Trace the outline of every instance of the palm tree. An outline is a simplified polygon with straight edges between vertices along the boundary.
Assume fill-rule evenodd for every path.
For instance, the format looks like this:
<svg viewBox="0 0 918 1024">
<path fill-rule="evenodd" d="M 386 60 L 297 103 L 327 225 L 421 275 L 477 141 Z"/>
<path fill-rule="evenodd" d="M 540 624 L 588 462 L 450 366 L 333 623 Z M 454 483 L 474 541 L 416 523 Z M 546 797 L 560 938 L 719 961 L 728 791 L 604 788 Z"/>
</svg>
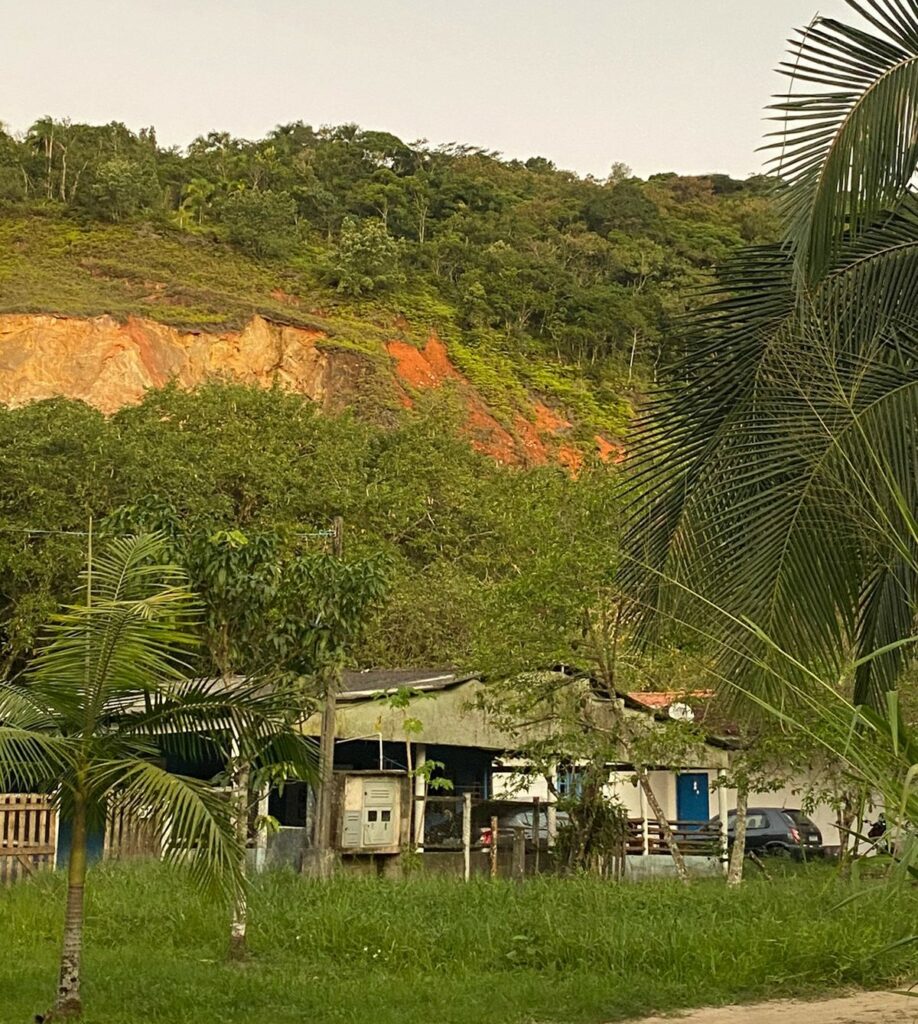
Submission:
<svg viewBox="0 0 918 1024">
<path fill-rule="evenodd" d="M 190 757 L 207 742 L 225 745 L 232 736 L 252 762 L 289 762 L 295 770 L 307 770 L 311 757 L 303 739 L 292 731 L 283 701 L 252 686 L 231 691 L 219 683 L 195 681 L 186 677 L 197 605 L 180 568 L 162 563 L 162 541 L 150 535 L 114 540 L 86 567 L 84 600 L 65 609 L 54 622 L 22 680 L 0 684 L 0 790 L 14 786 L 55 793 L 61 817 L 72 825 L 66 911 L 55 1015 L 77 1015 L 82 1011 L 80 995 L 84 889 L 87 871 L 87 834 L 105 821 L 107 808 L 115 803 L 126 811 L 151 816 L 165 838 L 164 858 L 188 865 L 198 882 L 215 884 L 229 895 L 240 891 L 244 846 L 233 825 L 233 803 L 209 783 L 168 773 L 160 762 L 163 745 L 177 745 Z"/>
<path fill-rule="evenodd" d="M 839 678 L 852 659 L 858 662 L 852 699 L 882 707 L 903 666 L 918 604 L 918 551 L 913 516 L 918 503 L 918 202 L 913 184 L 918 162 L 918 2 L 914 0 L 846 0 L 861 22 L 852 25 L 821 16 L 801 32 L 781 70 L 792 84 L 773 106 L 778 127 L 769 139 L 784 225 L 780 244 L 744 251 L 722 269 L 712 300 L 687 323 L 684 358 L 652 398 L 634 439 L 634 479 L 642 498 L 632 526 L 627 576 L 646 622 L 691 600 L 696 627 L 726 651 L 721 669 L 755 674 L 762 693 L 782 688 L 770 656 L 777 649 L 796 653 L 801 674 L 815 667 L 822 678 Z"/>
</svg>

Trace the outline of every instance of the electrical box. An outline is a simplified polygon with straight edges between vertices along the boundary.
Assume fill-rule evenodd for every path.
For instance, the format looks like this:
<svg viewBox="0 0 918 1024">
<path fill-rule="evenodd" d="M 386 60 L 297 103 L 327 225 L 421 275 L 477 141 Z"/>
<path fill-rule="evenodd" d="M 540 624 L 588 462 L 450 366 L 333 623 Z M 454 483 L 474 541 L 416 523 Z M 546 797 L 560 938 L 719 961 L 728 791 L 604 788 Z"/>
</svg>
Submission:
<svg viewBox="0 0 918 1024">
<path fill-rule="evenodd" d="M 343 853 L 399 853 L 408 836 L 408 810 L 410 806 L 407 793 L 408 781 L 404 773 L 367 772 L 341 773 L 336 789 L 339 812 L 339 846 Z"/>
</svg>

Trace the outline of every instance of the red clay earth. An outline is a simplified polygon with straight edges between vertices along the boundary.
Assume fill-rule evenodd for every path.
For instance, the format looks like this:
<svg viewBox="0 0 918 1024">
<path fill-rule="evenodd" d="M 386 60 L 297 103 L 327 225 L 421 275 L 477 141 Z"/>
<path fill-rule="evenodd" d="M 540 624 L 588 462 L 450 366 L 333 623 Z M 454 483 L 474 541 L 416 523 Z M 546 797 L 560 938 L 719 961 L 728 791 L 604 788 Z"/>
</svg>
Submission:
<svg viewBox="0 0 918 1024">
<path fill-rule="evenodd" d="M 575 475 L 582 469 L 584 454 L 571 444 L 562 444 L 556 448 L 551 441 L 571 428 L 571 423 L 542 402 L 533 403 L 531 419 L 519 412 L 514 417 L 512 434 L 493 417 L 470 383 L 451 362 L 445 344 L 432 333 L 423 349 L 401 340 L 387 342 L 387 351 L 394 361 L 397 379 L 414 389 L 437 388 L 448 382 L 454 382 L 459 389 L 467 410 L 467 429 L 473 444 L 477 449 L 505 464 L 542 465 L 553 459 Z M 603 461 L 621 461 L 623 454 L 621 447 L 596 434 L 597 453 Z M 409 393 L 403 392 L 399 397 L 403 405 L 410 407 L 412 403 Z"/>
</svg>

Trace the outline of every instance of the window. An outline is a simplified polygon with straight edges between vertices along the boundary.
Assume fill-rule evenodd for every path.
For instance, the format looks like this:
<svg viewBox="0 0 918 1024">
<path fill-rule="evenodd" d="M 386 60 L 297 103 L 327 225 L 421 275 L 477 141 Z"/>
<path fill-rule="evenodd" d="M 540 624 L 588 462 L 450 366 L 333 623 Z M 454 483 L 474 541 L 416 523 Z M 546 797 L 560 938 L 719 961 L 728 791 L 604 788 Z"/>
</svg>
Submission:
<svg viewBox="0 0 918 1024">
<path fill-rule="evenodd" d="M 556 785 L 558 796 L 562 798 L 569 797 L 578 798 L 582 795 L 583 785 L 583 769 L 575 766 L 559 767 L 556 777 Z"/>
<path fill-rule="evenodd" d="M 389 822 L 391 819 L 391 810 L 382 810 L 381 813 L 381 822 Z"/>
<path fill-rule="evenodd" d="M 367 810 L 367 822 L 377 822 L 377 810 Z"/>
<path fill-rule="evenodd" d="M 768 818 L 766 814 L 760 813 L 747 814 L 746 821 L 746 831 L 756 829 L 765 829 L 769 827 Z M 735 811 L 731 811 L 728 815 L 727 823 L 728 829 L 732 833 L 735 829 L 737 816 Z"/>
</svg>

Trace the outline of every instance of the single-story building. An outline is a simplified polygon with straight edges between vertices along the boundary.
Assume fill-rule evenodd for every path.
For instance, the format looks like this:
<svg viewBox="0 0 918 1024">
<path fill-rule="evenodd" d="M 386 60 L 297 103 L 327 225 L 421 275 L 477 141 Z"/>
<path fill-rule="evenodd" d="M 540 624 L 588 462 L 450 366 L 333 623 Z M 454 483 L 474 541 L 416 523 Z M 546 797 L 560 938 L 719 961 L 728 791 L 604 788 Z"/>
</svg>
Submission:
<svg viewBox="0 0 918 1024">
<path fill-rule="evenodd" d="M 512 732 L 500 727 L 479 702 L 487 683 L 478 674 L 446 669 L 425 669 L 353 671 L 344 673 L 336 714 L 335 770 L 405 770 L 435 760 L 440 766 L 432 773 L 451 780 L 454 794 L 470 793 L 479 800 L 553 801 L 552 788 L 562 796 L 576 787 L 577 768 L 558 767 L 550 787 L 547 779 L 526 775 L 526 764 L 519 756 L 520 747 L 539 736 L 539 726 L 533 724 Z M 679 770 L 657 765 L 650 772 L 652 789 L 668 820 L 697 823 L 736 808 L 736 791 L 717 784 L 730 765 L 730 740 L 711 736 L 697 751 L 697 763 L 682 765 Z M 624 759 L 609 765 L 609 794 L 620 801 L 631 819 L 651 818 L 642 789 L 636 783 L 633 767 Z M 649 692 L 620 694 L 627 714 L 664 718 L 688 713 L 685 694 Z M 778 791 L 750 794 L 750 806 L 800 807 L 801 795 L 813 780 L 802 776 Z M 823 804 L 810 813 L 829 847 L 840 844 L 834 809 Z M 284 799 L 299 803 L 294 817 L 274 798 L 271 810 L 284 823 L 304 825 L 308 801 L 291 786 Z M 610 719 L 609 698 L 594 692 L 591 716 Z M 302 726 L 307 734 L 319 737 L 321 716 L 315 713 Z M 410 694 L 404 702 L 389 699 L 400 691 Z M 697 691 L 688 696 L 704 700 L 710 694 Z M 417 795 L 424 793 L 424 780 L 417 778 Z M 416 721 L 406 730 L 408 719 Z"/>
</svg>

